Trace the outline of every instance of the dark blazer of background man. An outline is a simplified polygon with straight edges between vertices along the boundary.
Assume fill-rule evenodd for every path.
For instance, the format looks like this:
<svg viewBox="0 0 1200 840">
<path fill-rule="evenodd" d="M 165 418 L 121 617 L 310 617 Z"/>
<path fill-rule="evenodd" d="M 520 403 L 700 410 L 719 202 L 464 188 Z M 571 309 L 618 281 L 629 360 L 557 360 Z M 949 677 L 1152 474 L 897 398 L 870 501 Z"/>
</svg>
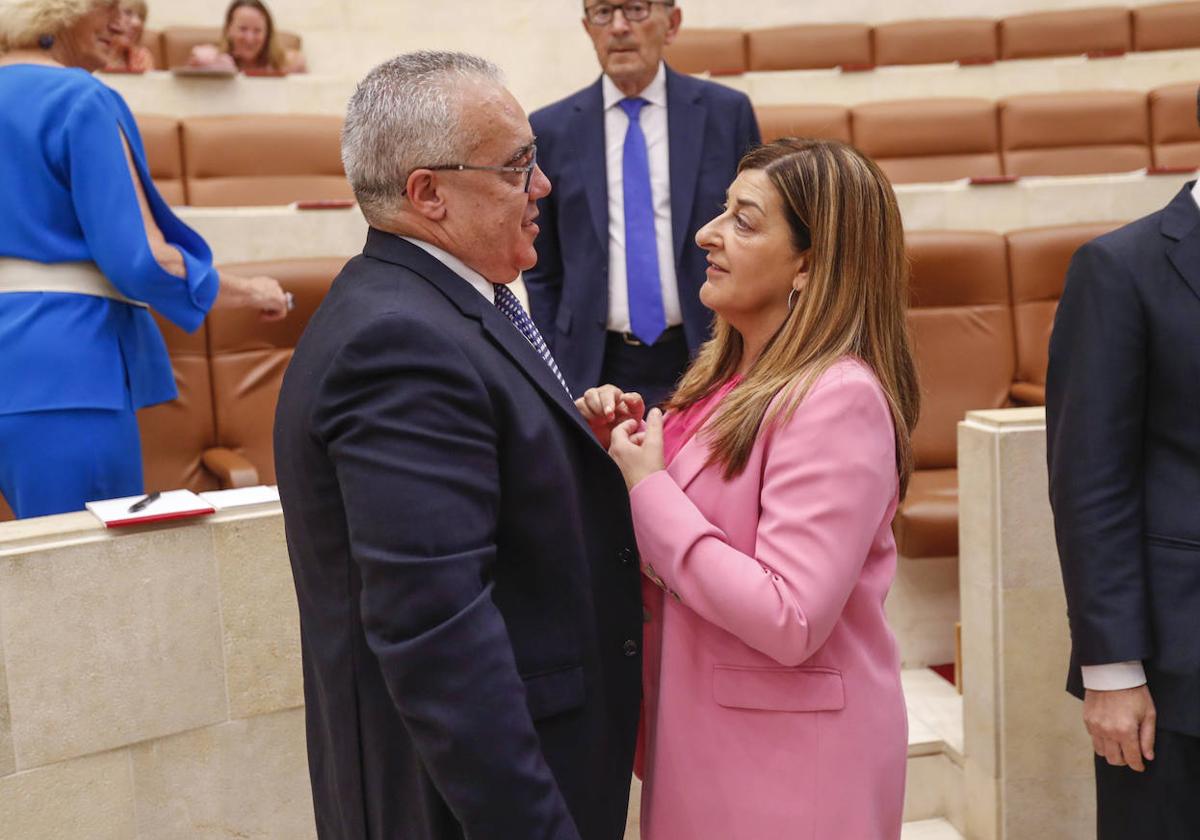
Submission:
<svg viewBox="0 0 1200 840">
<path fill-rule="evenodd" d="M 1200 572 L 1200 212 L 1197 189 L 1190 183 L 1162 210 L 1084 245 L 1072 260 L 1051 339 L 1046 401 L 1050 490 L 1073 643 L 1069 690 L 1085 699 L 1084 718 L 1095 747 L 1099 838 L 1200 838 Z"/>
<path fill-rule="evenodd" d="M 275 441 L 279 485 L 300 610 L 310 770 L 318 832 L 322 840 L 620 840 L 624 830 L 639 703 L 641 610 L 634 538 L 622 476 L 590 431 L 550 366 L 493 301 L 492 282 L 505 285 L 533 262 L 535 199 L 550 187 L 532 161 L 532 132 L 519 106 L 480 60 L 454 54 L 422 53 L 400 57 L 372 71 L 350 103 L 343 145 L 348 174 L 371 225 L 364 252 L 346 265 L 303 335 L 285 377 L 278 404 Z M 479 170 L 447 171 L 408 161 L 384 203 L 381 177 L 399 137 L 414 133 L 397 115 L 437 85 L 449 85 L 463 122 L 438 126 L 419 110 L 412 118 L 433 136 L 484 138 L 472 151 L 451 140 L 430 164 L 465 163 Z M 352 162 L 363 145 L 377 149 L 375 171 Z"/>
<path fill-rule="evenodd" d="M 542 200 L 537 267 L 524 274 L 534 318 L 575 391 L 607 382 L 641 392 L 650 406 L 668 391 L 698 346 L 709 337 L 711 314 L 698 300 L 707 267 L 705 253 L 693 242 L 697 230 L 719 212 L 741 156 L 761 139 L 749 98 L 726 87 L 675 73 L 662 62 L 663 47 L 674 39 L 681 22 L 681 10 L 670 3 L 599 3 L 587 0 L 583 22 L 605 73 L 593 85 L 530 115 L 538 141 L 539 162 L 554 185 L 554 193 Z M 614 195 L 609 184 L 622 193 L 623 143 L 630 119 L 619 107 L 620 97 L 650 97 L 639 117 L 648 145 L 656 211 L 655 226 L 667 329 L 652 347 L 632 335 L 627 303 L 623 195 Z M 639 7 L 649 7 L 647 19 L 630 22 L 624 8 L 637 17 Z M 598 12 L 612 15 L 609 23 L 592 23 Z"/>
</svg>

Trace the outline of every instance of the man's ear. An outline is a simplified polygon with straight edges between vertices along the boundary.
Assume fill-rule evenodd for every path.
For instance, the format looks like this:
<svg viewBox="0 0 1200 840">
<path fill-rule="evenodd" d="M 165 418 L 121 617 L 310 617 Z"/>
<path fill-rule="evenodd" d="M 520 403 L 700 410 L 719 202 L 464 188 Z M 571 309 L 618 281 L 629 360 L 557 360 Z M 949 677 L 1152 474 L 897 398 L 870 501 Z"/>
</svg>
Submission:
<svg viewBox="0 0 1200 840">
<path fill-rule="evenodd" d="M 675 40 L 680 30 L 682 19 L 682 10 L 677 6 L 671 6 L 668 11 L 669 17 L 669 25 L 664 38 L 664 45 L 669 45 Z"/>
<path fill-rule="evenodd" d="M 438 187 L 438 183 L 435 175 L 432 171 L 425 169 L 418 169 L 410 173 L 406 186 L 406 193 L 409 204 L 414 212 L 431 221 L 440 221 L 444 219 L 446 212 L 446 204 L 445 199 Z"/>
</svg>

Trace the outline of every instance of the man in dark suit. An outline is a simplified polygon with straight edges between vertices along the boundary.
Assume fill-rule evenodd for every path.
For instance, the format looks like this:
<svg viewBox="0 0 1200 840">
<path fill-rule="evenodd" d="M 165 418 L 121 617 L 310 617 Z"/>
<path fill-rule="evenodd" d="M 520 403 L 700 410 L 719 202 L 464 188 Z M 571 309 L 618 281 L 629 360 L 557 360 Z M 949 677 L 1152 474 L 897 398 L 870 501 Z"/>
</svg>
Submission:
<svg viewBox="0 0 1200 840">
<path fill-rule="evenodd" d="M 1084 245 L 1072 260 L 1051 339 L 1046 401 L 1050 490 L 1073 644 L 1069 691 L 1084 699 L 1083 717 L 1095 749 L 1098 837 L 1167 840 L 1200 837 L 1200 652 L 1200 212 L 1198 187 L 1190 183 L 1162 210 Z"/>
<path fill-rule="evenodd" d="M 699 345 L 709 337 L 711 313 L 698 299 L 707 266 L 705 253 L 693 242 L 697 229 L 719 213 L 741 156 L 761 139 L 749 98 L 738 91 L 675 73 L 662 62 L 663 48 L 677 36 L 682 12 L 671 2 L 637 0 L 615 3 L 586 0 L 583 24 L 593 43 L 604 73 L 593 85 L 530 115 L 539 145 L 539 162 L 555 185 L 554 193 L 540 202 L 542 229 L 537 242 L 539 264 L 525 275 L 535 322 L 548 338 L 570 386 L 578 391 L 606 382 L 639 392 L 651 406 L 667 395 Z"/>
<path fill-rule="evenodd" d="M 551 188 L 537 164 L 532 129 L 490 63 L 462 54 L 425 52 L 402 56 L 371 70 L 350 101 L 342 141 L 347 174 L 371 227 L 364 251 L 341 272 L 299 343 L 279 394 L 275 438 L 278 479 L 300 609 L 310 770 L 318 832 L 322 840 L 620 840 L 624 829 L 639 704 L 641 608 L 634 539 L 623 479 L 576 409 L 547 350 L 507 284 L 535 262 L 536 201 Z"/>
</svg>

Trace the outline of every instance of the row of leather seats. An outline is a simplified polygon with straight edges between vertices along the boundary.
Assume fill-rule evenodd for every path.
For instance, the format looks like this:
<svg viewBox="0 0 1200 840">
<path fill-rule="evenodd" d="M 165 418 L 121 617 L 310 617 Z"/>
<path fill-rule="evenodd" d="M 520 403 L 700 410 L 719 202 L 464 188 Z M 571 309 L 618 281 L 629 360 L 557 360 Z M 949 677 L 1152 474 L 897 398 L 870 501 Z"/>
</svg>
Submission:
<svg viewBox="0 0 1200 840">
<path fill-rule="evenodd" d="M 684 28 L 667 52 L 667 60 L 681 72 L 732 75 L 745 73 L 842 67 L 847 70 L 866 70 L 876 66 L 940 63 L 983 64 L 1001 60 L 1070 55 L 1111 56 L 1129 52 L 1200 47 L 1200 2 L 1179 2 L 1130 8 L 1115 6 L 1022 14 L 999 19 L 977 18 L 924 19 L 873 25 L 863 23 L 809 24 L 749 30 Z"/>
<path fill-rule="evenodd" d="M 966 98 L 931 99 L 870 103 L 849 107 L 834 105 L 758 106 L 756 111 L 765 141 L 784 136 L 825 137 L 851 142 L 879 162 L 894 183 L 929 182 L 971 178 L 1112 173 L 1148 168 L 1189 169 L 1200 167 L 1200 131 L 1196 116 L 1196 84 L 1179 84 L 1150 92 L 1107 91 L 1014 96 L 1000 101 Z M 255 115 L 176 118 L 142 115 L 138 118 L 153 179 L 169 204 L 199 206 L 275 206 L 301 200 L 351 200 L 340 157 L 340 117 L 313 115 Z"/>
<path fill-rule="evenodd" d="M 151 176 L 169 204 L 200 206 L 254 206 L 287 204 L 294 201 L 353 198 L 340 158 L 341 117 L 318 115 L 263 115 L 190 117 L 182 119 L 140 114 L 136 119 L 144 141 Z"/>
<path fill-rule="evenodd" d="M 851 142 L 878 162 L 894 183 L 928 182 L 972 178 L 992 179 L 1005 176 L 1059 176 L 1126 172 L 1145 168 L 1179 170 L 1200 168 L 1200 128 L 1197 124 L 1197 83 L 1184 83 L 1157 88 L 1148 94 L 1132 91 L 1103 91 L 1018 95 L 996 101 L 972 98 L 917 99 L 870 103 L 849 107 L 837 105 L 790 105 L 756 106 L 756 113 L 766 142 L 785 135 L 830 138 Z"/>
<path fill-rule="evenodd" d="M 1111 224 L 1088 224 L 1010 232 L 917 231 L 906 234 L 913 271 L 909 323 L 922 383 L 924 409 L 913 440 L 918 470 L 894 524 L 900 553 L 910 558 L 952 556 L 957 553 L 956 425 L 966 411 L 1043 402 L 1048 340 L 1069 257 L 1084 242 L 1115 227 Z M 264 324 L 248 311 L 214 309 L 199 332 L 189 335 L 160 320 L 173 362 L 180 395 L 177 401 L 139 412 L 148 490 L 187 487 L 196 491 L 275 482 L 271 429 L 278 389 L 296 343 L 344 260 L 337 257 L 225 266 L 236 272 L 276 276 L 295 297 L 297 307 L 285 321 Z"/>
<path fill-rule="evenodd" d="M 187 66 L 189 56 L 195 46 L 218 43 L 221 37 L 221 27 L 193 27 L 173 26 L 161 31 L 146 29 L 143 33 L 140 44 L 149 50 L 154 59 L 156 69 L 164 70 Z M 302 50 L 302 38 L 298 34 L 281 30 L 276 33 L 281 45 L 286 50 Z"/>
</svg>

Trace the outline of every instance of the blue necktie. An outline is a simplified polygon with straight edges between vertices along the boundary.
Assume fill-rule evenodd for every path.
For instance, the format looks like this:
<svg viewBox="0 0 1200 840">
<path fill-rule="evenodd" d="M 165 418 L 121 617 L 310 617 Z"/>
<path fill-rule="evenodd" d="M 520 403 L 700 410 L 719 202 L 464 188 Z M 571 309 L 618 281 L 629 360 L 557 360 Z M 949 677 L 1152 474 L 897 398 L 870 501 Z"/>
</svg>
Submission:
<svg viewBox="0 0 1200 840">
<path fill-rule="evenodd" d="M 568 398 L 573 398 L 569 389 L 541 335 L 513 292 L 502 284 L 493 284 L 495 307 L 507 317 L 549 367 L 567 393 Z"/>
<path fill-rule="evenodd" d="M 623 192 L 625 235 L 625 254 L 629 310 L 632 333 L 645 344 L 653 344 L 666 327 L 662 296 L 655 230 L 655 221 L 646 141 L 638 120 L 641 109 L 649 102 L 641 98 L 625 98 L 618 103 L 630 118 L 623 149 Z"/>
</svg>

